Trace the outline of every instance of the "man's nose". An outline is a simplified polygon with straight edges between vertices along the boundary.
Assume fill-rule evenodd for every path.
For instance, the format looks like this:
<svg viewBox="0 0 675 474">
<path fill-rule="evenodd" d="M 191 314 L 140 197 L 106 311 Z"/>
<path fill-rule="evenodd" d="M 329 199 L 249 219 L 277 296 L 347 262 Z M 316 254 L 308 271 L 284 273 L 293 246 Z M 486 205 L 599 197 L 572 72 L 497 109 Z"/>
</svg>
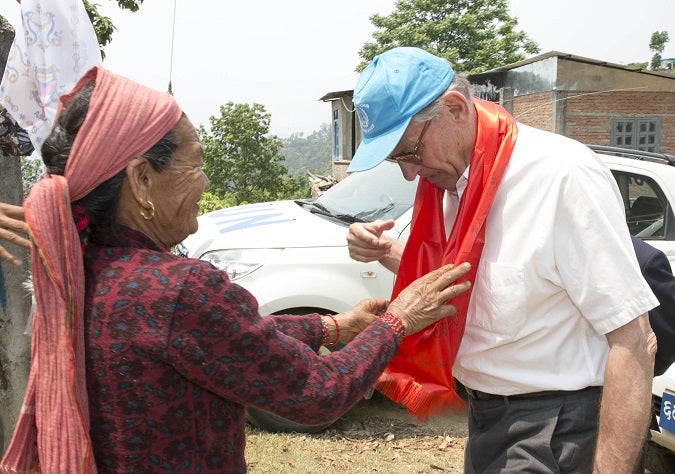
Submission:
<svg viewBox="0 0 675 474">
<path fill-rule="evenodd" d="M 404 177 L 408 181 L 413 181 L 422 169 L 421 165 L 411 163 L 399 162 L 400 168 Z"/>
</svg>

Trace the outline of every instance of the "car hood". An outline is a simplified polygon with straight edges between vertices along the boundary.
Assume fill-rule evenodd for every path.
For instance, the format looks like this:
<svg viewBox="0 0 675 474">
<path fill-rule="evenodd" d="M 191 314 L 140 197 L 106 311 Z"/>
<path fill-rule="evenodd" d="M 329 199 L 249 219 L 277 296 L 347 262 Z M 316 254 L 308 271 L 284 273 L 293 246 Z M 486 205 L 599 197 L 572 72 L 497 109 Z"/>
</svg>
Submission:
<svg viewBox="0 0 675 474">
<path fill-rule="evenodd" d="M 346 246 L 347 227 L 311 213 L 293 201 L 287 200 L 231 207 L 205 214 L 198 218 L 199 228 L 197 232 L 186 239 L 182 244 L 188 250 L 188 256 L 198 258 L 205 252 L 210 250 L 240 248 L 278 248 L 301 247 Z"/>
</svg>

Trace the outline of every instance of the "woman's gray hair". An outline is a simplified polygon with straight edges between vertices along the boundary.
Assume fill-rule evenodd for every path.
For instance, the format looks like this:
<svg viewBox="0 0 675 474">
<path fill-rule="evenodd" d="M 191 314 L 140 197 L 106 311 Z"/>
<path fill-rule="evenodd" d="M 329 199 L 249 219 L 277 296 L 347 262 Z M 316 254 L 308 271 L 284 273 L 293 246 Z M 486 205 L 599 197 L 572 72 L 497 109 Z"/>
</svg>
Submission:
<svg viewBox="0 0 675 474">
<path fill-rule="evenodd" d="M 443 106 L 443 96 L 450 91 L 459 91 L 470 103 L 472 99 L 470 82 L 465 75 L 454 74 L 455 75 L 445 92 L 438 97 L 430 104 L 412 117 L 412 121 L 419 123 L 426 122 L 438 118 L 441 114 Z"/>
</svg>

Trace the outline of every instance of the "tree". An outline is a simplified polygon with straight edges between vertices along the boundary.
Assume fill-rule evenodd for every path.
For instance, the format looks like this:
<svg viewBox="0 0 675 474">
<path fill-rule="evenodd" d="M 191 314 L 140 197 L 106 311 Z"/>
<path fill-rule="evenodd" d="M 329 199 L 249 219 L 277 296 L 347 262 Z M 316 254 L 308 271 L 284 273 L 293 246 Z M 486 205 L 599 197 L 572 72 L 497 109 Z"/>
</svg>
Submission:
<svg viewBox="0 0 675 474">
<path fill-rule="evenodd" d="M 667 31 L 657 31 L 652 34 L 649 45 L 649 49 L 655 54 L 652 57 L 650 64 L 650 69 L 657 70 L 661 68 L 661 53 L 664 51 L 666 43 L 668 43 L 669 39 L 669 35 Z"/>
<path fill-rule="evenodd" d="M 282 155 L 284 155 L 286 165 L 290 173 L 298 175 L 303 175 L 308 171 L 320 174 L 330 174 L 331 164 L 331 129 L 328 123 L 323 123 L 319 130 L 314 131 L 309 135 L 305 137 L 302 133 L 294 133 L 288 138 L 283 141 Z"/>
<path fill-rule="evenodd" d="M 198 132 L 204 148 L 204 170 L 211 182 L 209 192 L 222 199 L 232 198 L 235 204 L 259 202 L 309 196 L 309 185 L 303 178 L 290 176 L 284 165 L 284 158 L 280 151 L 282 143 L 275 135 L 269 135 L 270 116 L 261 104 L 237 104 L 229 102 L 220 107 L 220 117 L 210 116 L 210 131 L 200 126 Z"/>
<path fill-rule="evenodd" d="M 649 68 L 648 67 L 649 63 L 647 62 L 632 62 L 628 64 L 627 65 L 627 66 L 632 68 L 641 70 Z"/>
<path fill-rule="evenodd" d="M 105 58 L 104 47 L 112 41 L 112 35 L 116 28 L 109 17 L 101 15 L 98 11 L 99 4 L 91 3 L 87 0 L 83 0 L 83 4 L 94 29 L 101 51 L 102 58 Z M 137 11 L 144 0 L 116 0 L 120 8 L 129 10 L 133 12 Z"/>
<path fill-rule="evenodd" d="M 358 65 L 357 71 L 361 71 L 377 55 L 396 46 L 412 46 L 419 47 L 449 60 L 455 70 L 465 73 L 480 72 L 524 59 L 526 54 L 533 54 L 539 52 L 539 46 L 522 31 L 516 30 L 517 18 L 508 15 L 508 0 L 396 0 L 396 9 L 392 14 L 385 16 L 375 14 L 369 18 L 377 30 L 373 35 L 375 42 L 366 42 L 359 52 L 360 57 L 365 60 Z"/>
<path fill-rule="evenodd" d="M 199 202 L 199 211 L 200 215 L 225 208 L 235 206 L 236 204 L 231 196 L 228 196 L 224 198 L 221 198 L 210 192 L 205 192 Z"/>
<path fill-rule="evenodd" d="M 27 197 L 29 191 L 32 185 L 40 179 L 44 172 L 44 165 L 40 159 L 29 157 L 21 157 L 20 160 L 21 165 L 22 187 L 22 192 L 23 198 Z"/>
</svg>

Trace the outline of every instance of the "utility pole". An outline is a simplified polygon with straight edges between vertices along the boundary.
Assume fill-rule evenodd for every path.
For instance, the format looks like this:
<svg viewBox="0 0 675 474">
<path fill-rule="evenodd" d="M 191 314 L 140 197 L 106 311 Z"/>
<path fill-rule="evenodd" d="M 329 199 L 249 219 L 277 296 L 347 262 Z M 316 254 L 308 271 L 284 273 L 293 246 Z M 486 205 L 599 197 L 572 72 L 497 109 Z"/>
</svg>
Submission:
<svg viewBox="0 0 675 474">
<path fill-rule="evenodd" d="M 23 399 L 30 366 L 30 337 L 25 334 L 31 303 L 30 295 L 22 286 L 29 273 L 29 256 L 27 251 L 12 245 L 6 245 L 9 250 L 23 260 L 23 265 L 19 267 L 0 260 L 0 453 L 4 453 L 10 441 Z M 22 182 L 20 158 L 16 156 L 6 156 L 0 147 L 0 201 L 19 205 L 22 201 Z M 4 72 L 8 56 L 15 33 L 10 23 L 0 14 L 0 78 Z"/>
</svg>

